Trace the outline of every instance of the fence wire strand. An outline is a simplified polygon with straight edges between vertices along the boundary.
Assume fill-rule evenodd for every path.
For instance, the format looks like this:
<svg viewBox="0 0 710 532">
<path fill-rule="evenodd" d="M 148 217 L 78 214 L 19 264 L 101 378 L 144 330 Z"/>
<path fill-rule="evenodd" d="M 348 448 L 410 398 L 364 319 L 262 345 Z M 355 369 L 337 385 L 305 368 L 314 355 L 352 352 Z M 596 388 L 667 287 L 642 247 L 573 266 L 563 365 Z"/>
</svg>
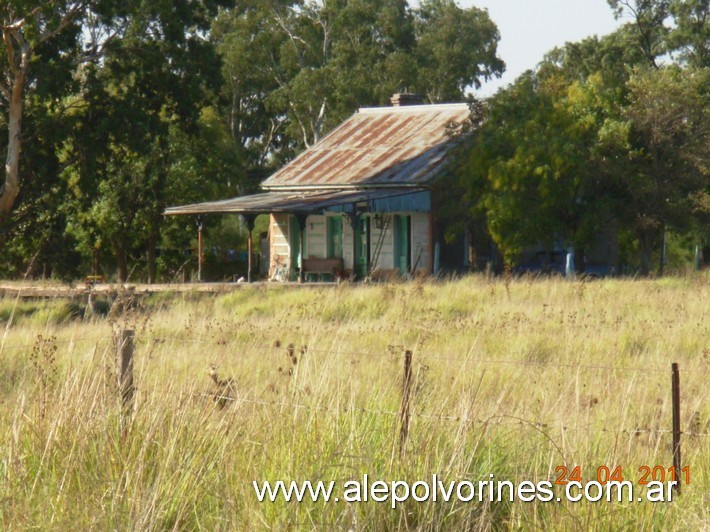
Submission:
<svg viewBox="0 0 710 532">
<path fill-rule="evenodd" d="M 502 359 L 484 359 L 473 357 L 442 356 L 414 352 L 418 360 L 456 362 L 462 364 L 496 364 L 526 367 L 584 369 L 606 371 L 624 371 L 646 373 L 669 373 L 668 369 L 649 367 L 644 368 L 638 367 L 600 365 L 596 364 L 575 364 L 560 362 L 551 363 L 545 362 L 506 360 Z M 391 349 L 380 352 L 314 348 L 310 346 L 245 344 L 240 347 L 263 351 L 286 352 L 289 348 L 300 354 L 319 353 L 337 356 L 372 357 L 398 356 L 405 351 L 404 346 L 390 346 L 397 349 Z M 188 343 L 218 347 L 230 345 L 227 341 L 187 338 L 145 335 L 136 338 L 136 342 L 146 344 L 151 342 L 157 344 L 178 341 L 182 343 Z M 57 344 L 68 344 L 80 342 L 99 341 L 107 336 L 96 336 L 51 340 Z M 37 345 L 36 341 L 31 343 L 19 344 L 0 344 L 0 351 L 29 349 Z M 680 369 L 681 373 L 708 373 L 704 370 L 692 369 Z"/>
<path fill-rule="evenodd" d="M 504 426 L 514 428 L 526 429 L 530 426 L 546 430 L 572 432 L 586 430 L 593 430 L 605 433 L 622 434 L 640 434 L 644 433 L 657 434 L 664 434 L 674 432 L 669 429 L 639 428 L 627 428 L 614 430 L 603 428 L 594 428 L 592 423 L 579 427 L 530 420 L 516 416 L 504 414 L 493 415 L 487 418 L 481 418 L 465 416 L 446 416 L 423 413 L 411 412 L 410 415 L 414 418 L 437 421 L 451 421 L 462 424 L 472 424 Z M 229 396 L 218 393 L 201 392 L 192 394 L 193 396 L 211 399 L 215 401 L 223 400 L 260 406 L 284 407 L 296 410 L 300 409 L 339 414 L 344 414 L 357 412 L 392 417 L 400 417 L 400 412 L 356 407 L 335 408 L 324 406 L 282 401 L 269 401 Z M 684 435 L 688 436 L 703 437 L 710 436 L 710 433 L 687 431 L 680 431 Z"/>
<path fill-rule="evenodd" d="M 421 360 L 434 360 L 450 362 L 457 362 L 461 364 L 492 364 L 511 365 L 523 367 L 561 368 L 576 369 L 586 369 L 610 371 L 625 371 L 647 373 L 669 373 L 668 369 L 649 367 L 607 366 L 609 365 L 587 364 L 553 363 L 529 361 L 518 361 L 498 359 L 482 359 L 474 357 L 464 357 L 431 355 L 414 351 L 415 356 Z M 371 357 L 398 356 L 405 351 L 405 347 L 400 345 L 390 346 L 397 349 L 387 349 L 382 352 L 341 350 L 335 349 L 314 348 L 310 346 L 246 344 L 244 347 L 265 352 L 270 351 L 286 352 L 289 348 L 299 353 L 303 348 L 306 353 L 321 353 L 338 356 Z M 178 340 L 202 345 L 223 346 L 229 345 L 229 342 L 217 340 L 213 341 L 202 339 L 184 339 L 154 336 L 148 336 L 140 340 L 145 342 L 150 341 L 161 343 Z M 681 369 L 682 373 L 700 373 L 705 371 L 693 369 Z"/>
<path fill-rule="evenodd" d="M 593 422 L 581 427 L 568 424 L 558 424 L 534 420 L 530 420 L 510 415 L 498 414 L 486 418 L 466 416 L 440 415 L 422 412 L 412 412 L 411 416 L 416 419 L 464 424 L 479 424 L 485 426 L 493 425 L 522 430 L 532 427 L 549 431 L 561 431 L 568 432 L 591 430 L 604 433 L 625 434 L 670 434 L 673 430 L 642 427 L 614 429 L 602 428 L 593 428 Z M 541 367 L 614 371 L 628 371 L 652 373 L 670 373 L 668 369 L 623 367 L 589 364 L 547 363 L 541 362 L 486 359 L 439 356 L 419 354 L 417 358 L 427 361 L 457 362 L 463 364 L 493 364 L 512 365 L 524 367 Z M 257 406 L 302 409 L 339 414 L 356 412 L 396 418 L 401 416 L 401 412 L 360 407 L 333 408 L 328 406 L 312 405 L 282 401 L 269 401 L 226 395 L 216 392 L 201 392 L 190 395 L 237 403 L 252 404 Z M 266 352 L 295 353 L 322 353 L 333 355 L 386 357 L 400 356 L 404 351 L 403 346 L 392 346 L 387 352 L 347 351 L 281 344 L 268 346 L 256 344 L 247 344 L 249 348 Z M 203 339 L 188 339 L 173 337 L 144 335 L 136 340 L 145 345 L 165 343 L 169 341 L 189 342 L 204 345 L 218 346 L 227 344 Z M 99 342 L 106 339 L 105 336 L 75 337 L 61 340 L 51 337 L 42 338 L 56 344 L 73 344 L 81 342 Z M 31 343 L 0 345 L 0 353 L 6 350 L 31 349 L 38 345 L 39 339 Z M 710 433 L 697 431 L 681 431 L 682 435 L 696 437 L 708 437 Z M 701 370 L 680 370 L 686 373 L 693 373 Z"/>
<path fill-rule="evenodd" d="M 79 342 L 98 342 L 107 338 L 105 336 L 87 337 L 83 337 L 64 339 L 54 339 L 47 336 L 43 336 L 42 339 L 46 341 L 50 341 L 55 344 L 60 345 L 66 345 Z M 7 350 L 15 350 L 30 349 L 39 344 L 37 340 L 31 343 L 17 344 L 4 344 L 0 343 L 0 352 Z"/>
</svg>

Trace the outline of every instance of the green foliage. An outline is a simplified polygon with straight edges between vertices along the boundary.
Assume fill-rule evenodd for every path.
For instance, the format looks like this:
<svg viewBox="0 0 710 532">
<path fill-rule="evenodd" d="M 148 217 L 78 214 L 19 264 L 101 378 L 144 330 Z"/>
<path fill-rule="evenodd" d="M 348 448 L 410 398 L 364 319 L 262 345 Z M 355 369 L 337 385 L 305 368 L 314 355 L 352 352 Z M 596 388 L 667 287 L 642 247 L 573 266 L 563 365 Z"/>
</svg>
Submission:
<svg viewBox="0 0 710 532">
<path fill-rule="evenodd" d="M 671 50 L 676 50 L 679 58 L 688 65 L 700 68 L 710 66 L 710 0 L 673 0 L 669 7 L 674 23 L 669 32 L 667 41 Z"/>
<path fill-rule="evenodd" d="M 0 47 L 0 150 L 9 154 L 21 140 L 20 193 L 0 218 L 0 275 L 72 279 L 97 269 L 119 279 L 169 280 L 195 266 L 194 219 L 164 219 L 166 206 L 254 192 L 261 180 L 361 106 L 386 104 L 394 91 L 420 92 L 429 102 L 462 101 L 469 89 L 504 70 L 497 52 L 499 33 L 485 10 L 461 7 L 452 0 L 366 0 L 315 2 L 280 0 L 232 2 L 226 0 L 39 2 L 32 0 L 9 0 L 0 7 L 5 46 Z M 590 38 L 550 51 L 538 69 L 527 73 L 476 111 L 479 130 L 469 151 L 436 186 L 438 195 L 453 202 L 446 237 L 484 225 L 509 260 L 531 243 L 588 246 L 598 234 L 614 226 L 628 261 L 649 272 L 664 230 L 706 245 L 710 216 L 708 180 L 708 0 L 608 0 L 617 15 L 632 19 L 611 35 Z M 21 90 L 22 135 L 9 135 L 19 107 L 10 96 L 17 81 Z M 216 219 L 206 220 L 206 235 L 226 236 Z M 243 238 L 233 231 L 230 244 L 221 247 L 243 246 Z M 0 189 L 0 204 L 5 205 L 11 186 Z"/>
<path fill-rule="evenodd" d="M 36 305 L 31 303 L 23 302 L 16 300 L 2 299 L 0 302 L 0 323 L 6 324 L 11 320 L 18 320 L 25 316 L 30 315 L 36 311 Z"/>
<path fill-rule="evenodd" d="M 525 246 L 537 242 L 550 246 L 560 239 L 581 248 L 589 244 L 604 222 L 604 209 L 609 209 L 615 196 L 606 194 L 599 167 L 590 167 L 595 123 L 592 117 L 576 114 L 587 95 L 579 91 L 576 84 L 566 85 L 558 75 L 540 79 L 530 72 L 519 79 L 513 87 L 496 95 L 489 103 L 489 113 L 484 125 L 478 133 L 467 173 L 475 173 L 474 181 L 479 189 L 478 208 L 484 212 L 492 235 L 507 257 L 512 259 L 520 254 Z"/>
<path fill-rule="evenodd" d="M 418 40 L 416 52 L 420 68 L 417 88 L 429 97 L 431 102 L 448 101 L 460 101 L 468 86 L 480 87 L 481 80 L 487 80 L 502 73 L 506 65 L 497 55 L 497 44 L 500 37 L 496 26 L 486 11 L 473 7 L 463 10 L 452 0 L 425 0 L 420 3 L 420 8 L 417 13 L 417 28 Z"/>
<path fill-rule="evenodd" d="M 85 306 L 78 302 L 70 300 L 42 301 L 34 301 L 22 302 L 10 300 L 0 299 L 0 324 L 8 324 L 12 319 L 12 323 L 27 326 L 34 326 L 40 328 L 50 325 L 62 325 L 71 321 L 84 319 Z"/>
<path fill-rule="evenodd" d="M 137 1 L 114 6 L 105 13 L 102 5 L 76 4 L 71 20 L 77 37 L 64 27 L 49 51 L 38 46 L 33 57 L 50 65 L 27 90 L 25 128 L 36 137 L 24 146 L 30 162 L 23 166 L 25 177 L 19 203 L 6 224 L 10 250 L 14 251 L 29 236 L 38 263 L 51 262 L 59 275 L 74 276 L 82 270 L 89 271 L 99 262 L 118 265 L 118 279 L 126 280 L 131 259 L 141 255 L 149 280 L 156 280 L 156 256 L 164 223 L 162 212 L 169 205 L 198 197 L 185 189 L 199 188 L 203 196 L 214 186 L 203 182 L 206 177 L 217 186 L 226 170 L 214 164 L 206 176 L 200 169 L 206 158 L 217 159 L 219 143 L 206 134 L 210 128 L 200 126 L 200 116 L 220 82 L 219 61 L 212 45 L 204 36 L 220 2 L 208 0 L 197 2 L 160 3 Z M 71 264 L 55 259 L 63 238 Z M 82 267 L 70 251 L 76 247 L 83 257 Z M 20 262 L 29 260 L 28 251 L 16 253 Z M 33 26 L 25 25 L 22 30 L 29 35 Z M 66 60 L 63 64 L 54 60 L 56 54 Z M 62 45 L 75 54 L 64 53 Z M 36 114 L 39 124 L 32 124 Z"/>
<path fill-rule="evenodd" d="M 635 228 L 643 239 L 646 234 L 656 232 L 671 224 L 676 230 L 687 231 L 694 224 L 693 197 L 707 190 L 710 164 L 707 125 L 710 121 L 710 69 L 684 69 L 671 66 L 655 70 L 640 69 L 634 72 L 629 82 L 629 104 L 624 114 L 630 125 L 629 150 L 632 172 L 629 176 L 634 193 L 632 206 L 638 219 Z"/>
<path fill-rule="evenodd" d="M 73 301 L 61 301 L 54 303 L 44 304 L 38 307 L 36 311 L 32 313 L 30 322 L 39 327 L 50 325 L 54 325 L 63 324 L 74 320 L 83 319 L 85 311 L 85 307 L 77 302 Z"/>
<path fill-rule="evenodd" d="M 648 64 L 656 67 L 663 61 L 659 61 L 664 55 L 669 54 L 688 66 L 701 68 L 710 66 L 710 1 L 706 0 L 608 0 L 617 18 L 628 17 L 633 20 L 627 26 L 635 38 L 636 47 L 643 52 Z"/>
<path fill-rule="evenodd" d="M 668 33 L 666 22 L 669 17 L 669 5 L 672 0 L 607 0 L 617 18 L 627 15 L 633 19 L 632 23 L 636 37 L 635 42 L 637 46 L 642 52 L 648 65 L 657 66 L 657 59 L 669 51 L 666 41 Z"/>
<path fill-rule="evenodd" d="M 707 211 L 704 199 L 708 192 L 708 131 L 710 100 L 708 69 L 694 67 L 684 59 L 682 65 L 657 66 L 656 59 L 671 50 L 666 19 L 672 16 L 668 2 L 637 2 L 637 26 L 626 26 L 602 39 L 594 37 L 551 51 L 536 72 L 529 72 L 488 101 L 485 121 L 478 132 L 467 163 L 457 172 L 472 201 L 474 216 L 485 216 L 490 233 L 508 258 L 516 257 L 526 245 L 562 243 L 583 250 L 612 227 L 620 239 L 622 260 L 648 274 L 666 228 L 678 235 L 692 234 L 697 243 L 707 239 Z M 619 9 L 630 9 L 628 2 L 610 2 Z M 673 9 L 680 9 L 681 3 L 673 3 Z"/>
<path fill-rule="evenodd" d="M 462 99 L 466 87 L 501 72 L 504 65 L 496 55 L 498 31 L 483 10 L 458 8 L 453 2 L 433 2 L 414 8 L 404 0 L 364 0 L 322 3 L 281 0 L 239 2 L 236 6 L 225 0 L 154 2 L 146 0 L 42 3 L 14 0 L 0 9 L 4 25 L 30 13 L 13 43 L 30 42 L 32 57 L 22 103 L 24 125 L 21 193 L 12 211 L 1 220 L 3 254 L 0 275 L 77 277 L 97 269 L 116 279 L 172 279 L 184 267 L 194 267 L 194 254 L 185 253 L 195 232 L 193 220 L 165 220 L 162 214 L 166 206 L 252 192 L 266 175 L 316 140 L 360 106 L 386 104 L 392 93 L 405 89 L 425 93 L 431 101 Z M 9 131 L 7 94 L 11 86 L 6 84 L 0 98 L 0 132 Z M 5 46 L 0 49 L 2 64 L 21 59 L 16 46 L 11 58 Z M 43 30 L 55 28 L 50 39 L 41 36 Z M 208 220 L 207 235 L 216 228 L 216 222 Z M 9 141 L 0 134 L 0 147 Z"/>
<path fill-rule="evenodd" d="M 224 112 L 233 141 L 251 163 L 279 163 L 292 155 L 295 149 L 310 145 L 359 106 L 386 104 L 393 93 L 406 90 L 423 93 L 431 102 L 461 100 L 467 87 L 480 85 L 480 80 L 502 73 L 504 65 L 497 55 L 498 31 L 486 12 L 475 8 L 461 9 L 452 1 L 426 2 L 414 9 L 405 0 L 357 0 L 352 2 L 300 3 L 287 1 L 248 3 L 222 14 L 215 23 L 214 36 L 224 61 Z"/>
</svg>

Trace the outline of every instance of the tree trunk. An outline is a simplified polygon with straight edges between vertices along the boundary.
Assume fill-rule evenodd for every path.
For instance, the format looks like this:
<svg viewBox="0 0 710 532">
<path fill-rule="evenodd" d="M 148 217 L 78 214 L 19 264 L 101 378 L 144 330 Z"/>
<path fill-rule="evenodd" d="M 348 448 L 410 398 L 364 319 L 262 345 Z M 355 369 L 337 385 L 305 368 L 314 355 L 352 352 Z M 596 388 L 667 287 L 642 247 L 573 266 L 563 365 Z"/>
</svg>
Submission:
<svg viewBox="0 0 710 532">
<path fill-rule="evenodd" d="M 640 237 L 641 264 L 640 273 L 644 276 L 648 276 L 651 270 L 650 247 L 648 240 L 648 236 L 644 234 Z"/>
<path fill-rule="evenodd" d="M 150 207 L 152 212 L 150 214 L 147 239 L 147 263 L 148 283 L 151 284 L 155 283 L 157 279 L 157 266 L 156 262 L 157 254 L 157 246 L 161 239 L 161 226 L 163 222 L 163 212 L 166 205 L 164 199 L 165 187 L 168 177 L 167 175 L 169 162 L 169 149 L 166 134 L 158 137 L 158 156 L 157 165 L 149 165 L 146 169 L 147 172 L 156 172 L 152 180 L 151 191 L 153 200 Z M 150 179 L 151 175 L 147 173 L 146 178 Z"/>
<path fill-rule="evenodd" d="M 585 271 L 585 258 L 584 251 L 585 253 L 584 247 L 575 248 L 574 262 L 575 272 L 582 275 Z"/>
<path fill-rule="evenodd" d="M 115 242 L 114 245 L 117 266 L 118 272 L 118 278 L 119 282 L 124 283 L 128 280 L 128 272 L 127 253 L 124 245 L 123 247 L 119 242 Z"/>
<path fill-rule="evenodd" d="M 10 24 L 5 20 L 0 28 L 5 46 L 5 57 L 8 63 L 1 69 L 11 83 L 5 95 L 8 102 L 8 145 L 4 177 L 0 185 L 0 219 L 4 218 L 14 206 L 20 191 L 20 155 L 22 144 L 22 125 L 23 103 L 26 79 L 33 53 L 33 49 L 24 37 L 23 27 L 28 20 L 34 19 L 38 30 L 41 26 L 41 11 L 38 7 L 25 17 L 18 17 L 15 22 Z M 46 25 L 39 33 L 36 45 L 41 45 L 66 29 L 85 7 L 84 2 L 76 2 L 74 6 L 66 9 L 58 23 L 53 27 Z M 19 50 L 19 59 L 16 55 Z M 10 14 L 14 9 L 10 8 Z"/>
<path fill-rule="evenodd" d="M 153 284 L 156 282 L 157 272 L 156 258 L 157 254 L 156 252 L 157 246 L 157 239 L 152 236 L 148 239 L 147 246 L 147 262 L 148 284 Z"/>
<path fill-rule="evenodd" d="M 93 250 L 93 269 L 92 274 L 96 276 L 100 275 L 101 273 L 100 262 L 100 254 L 99 249 L 95 248 Z"/>
<path fill-rule="evenodd" d="M 25 74 L 21 68 L 16 71 L 9 104 L 8 121 L 8 143 L 5 170 L 4 184 L 0 192 L 0 217 L 10 212 L 17 198 L 20 189 L 19 182 L 20 156 L 22 141 L 21 135 L 22 129 L 23 96 L 24 92 Z"/>
<path fill-rule="evenodd" d="M 661 245 L 659 261 L 658 276 L 660 277 L 664 276 L 665 271 L 666 257 L 666 231 L 665 226 L 661 230 Z"/>
</svg>

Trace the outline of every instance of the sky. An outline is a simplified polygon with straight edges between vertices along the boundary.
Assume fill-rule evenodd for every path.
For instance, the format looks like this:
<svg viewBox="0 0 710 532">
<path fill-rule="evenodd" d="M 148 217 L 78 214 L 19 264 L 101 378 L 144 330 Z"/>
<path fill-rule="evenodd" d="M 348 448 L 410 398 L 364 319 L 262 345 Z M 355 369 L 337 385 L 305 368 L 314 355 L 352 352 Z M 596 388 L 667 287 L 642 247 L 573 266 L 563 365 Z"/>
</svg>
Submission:
<svg viewBox="0 0 710 532">
<path fill-rule="evenodd" d="M 487 8 L 491 19 L 497 24 L 501 37 L 499 44 L 499 56 L 506 62 L 506 70 L 502 77 L 483 84 L 480 90 L 473 91 L 479 96 L 490 96 L 499 88 L 508 85 L 526 70 L 534 68 L 542 59 L 545 53 L 557 46 L 576 41 L 592 35 L 605 35 L 615 30 L 625 20 L 616 20 L 606 0 L 457 0 L 460 7 L 467 8 L 473 5 L 479 8 Z"/>
</svg>

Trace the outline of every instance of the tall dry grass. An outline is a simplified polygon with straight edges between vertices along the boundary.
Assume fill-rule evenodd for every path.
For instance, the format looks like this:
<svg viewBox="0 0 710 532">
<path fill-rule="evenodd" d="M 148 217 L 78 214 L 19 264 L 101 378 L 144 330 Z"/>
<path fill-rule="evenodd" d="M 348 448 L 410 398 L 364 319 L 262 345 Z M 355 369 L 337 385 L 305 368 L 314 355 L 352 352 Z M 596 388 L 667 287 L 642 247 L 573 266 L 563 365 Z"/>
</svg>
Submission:
<svg viewBox="0 0 710 532">
<path fill-rule="evenodd" d="M 5 327 L 0 346 L 0 527 L 4 529 L 346 529 L 654 528 L 703 529 L 709 527 L 710 417 L 707 381 L 710 368 L 709 282 L 708 275 L 650 281 L 608 280 L 590 283 L 523 279 L 510 283 L 474 276 L 451 282 L 310 288 L 246 287 L 218 297 L 166 294 L 152 297 L 143 307 L 104 319 L 58 318 L 50 303 L 38 314 L 29 304 L 0 299 L 0 315 Z M 671 465 L 670 362 L 681 363 L 683 430 L 683 463 L 691 468 L 691 483 L 674 503 L 406 503 L 393 510 L 385 503 L 258 503 L 251 481 L 300 480 L 397 479 L 429 479 L 433 473 L 447 480 L 532 480 L 554 479 L 557 465 L 580 465 L 585 479 L 595 479 L 597 466 L 621 466 L 627 479 L 637 483 L 639 466 Z M 113 370 L 113 331 L 126 326 L 137 330 L 135 410 L 130 420 L 121 420 Z M 403 350 L 414 350 L 413 420 L 403 457 L 398 449 Z M 218 391 L 207 372 L 214 363 L 221 378 L 233 377 L 234 398 L 222 409 L 212 396 Z"/>
</svg>

